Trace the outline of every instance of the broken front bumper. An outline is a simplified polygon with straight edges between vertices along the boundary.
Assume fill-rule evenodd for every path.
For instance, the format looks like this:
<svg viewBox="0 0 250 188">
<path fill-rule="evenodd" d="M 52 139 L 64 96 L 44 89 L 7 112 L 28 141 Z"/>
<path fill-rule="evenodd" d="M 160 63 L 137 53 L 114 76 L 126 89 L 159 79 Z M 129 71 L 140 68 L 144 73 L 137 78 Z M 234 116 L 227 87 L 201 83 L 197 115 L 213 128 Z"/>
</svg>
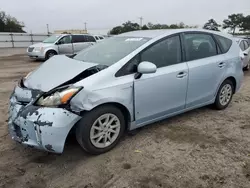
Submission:
<svg viewBox="0 0 250 188">
<path fill-rule="evenodd" d="M 8 124 L 9 132 L 13 140 L 14 140 L 22 144 L 26 145 L 51 152 L 62 153 L 63 151 L 66 138 L 70 130 L 81 117 L 64 109 L 60 108 L 53 108 L 41 107 L 35 106 L 30 103 L 28 104 L 24 104 L 18 101 L 14 91 L 14 93 L 10 98 L 9 111 L 9 115 Z"/>
</svg>

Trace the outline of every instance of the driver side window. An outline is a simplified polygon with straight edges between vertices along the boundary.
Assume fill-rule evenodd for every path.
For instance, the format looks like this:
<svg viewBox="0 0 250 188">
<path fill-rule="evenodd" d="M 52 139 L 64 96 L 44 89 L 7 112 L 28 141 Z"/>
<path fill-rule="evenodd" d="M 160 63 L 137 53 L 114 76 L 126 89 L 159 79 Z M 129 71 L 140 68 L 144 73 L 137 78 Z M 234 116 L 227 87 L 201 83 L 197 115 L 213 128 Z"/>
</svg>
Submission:
<svg viewBox="0 0 250 188">
<path fill-rule="evenodd" d="M 67 36 L 65 36 L 60 39 L 58 43 L 59 44 L 67 44 L 71 43 L 71 36 L 69 35 Z"/>
<path fill-rule="evenodd" d="M 155 64 L 158 68 L 164 67 L 180 63 L 182 62 L 181 47 L 181 45 L 179 35 L 175 36 L 169 37 L 158 42 L 157 42 L 138 54 L 133 58 L 126 64 L 116 73 L 116 77 L 123 76 L 135 73 L 137 72 L 137 67 L 139 63 L 144 61 L 148 61 Z"/>
</svg>

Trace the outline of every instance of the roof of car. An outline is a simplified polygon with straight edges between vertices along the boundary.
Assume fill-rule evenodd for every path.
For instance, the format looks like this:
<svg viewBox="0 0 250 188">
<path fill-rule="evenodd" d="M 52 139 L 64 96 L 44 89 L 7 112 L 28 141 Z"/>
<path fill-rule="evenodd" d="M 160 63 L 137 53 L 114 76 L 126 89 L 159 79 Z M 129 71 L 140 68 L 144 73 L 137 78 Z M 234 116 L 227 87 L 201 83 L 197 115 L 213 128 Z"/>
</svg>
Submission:
<svg viewBox="0 0 250 188">
<path fill-rule="evenodd" d="M 94 35 L 88 34 L 74 34 L 66 33 L 68 34 L 64 33 L 62 34 L 55 34 L 56 36 L 60 36 L 73 35 L 85 35 L 92 36 Z"/>
<path fill-rule="evenodd" d="M 208 30 L 200 29 L 162 29 L 158 30 L 140 30 L 124 33 L 117 36 L 133 37 L 137 37 L 152 38 L 158 37 L 162 35 L 169 35 L 182 32 L 194 31 L 198 32 L 202 32 L 213 33 L 221 35 L 227 37 L 232 37 L 231 35 L 221 32 Z"/>
<path fill-rule="evenodd" d="M 234 37 L 237 42 L 241 42 L 242 40 L 247 41 L 248 41 L 248 39 L 239 37 Z"/>
</svg>

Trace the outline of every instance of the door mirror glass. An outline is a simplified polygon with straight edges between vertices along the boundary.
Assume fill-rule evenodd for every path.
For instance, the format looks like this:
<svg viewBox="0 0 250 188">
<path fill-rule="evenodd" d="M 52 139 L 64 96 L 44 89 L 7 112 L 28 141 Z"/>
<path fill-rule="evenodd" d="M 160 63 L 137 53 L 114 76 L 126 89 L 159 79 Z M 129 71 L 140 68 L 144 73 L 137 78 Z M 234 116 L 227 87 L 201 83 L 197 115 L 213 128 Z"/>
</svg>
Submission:
<svg viewBox="0 0 250 188">
<path fill-rule="evenodd" d="M 156 65 L 150 62 L 144 61 L 139 64 L 137 69 L 139 73 L 144 74 L 146 74 L 155 73 L 157 69 Z"/>
</svg>

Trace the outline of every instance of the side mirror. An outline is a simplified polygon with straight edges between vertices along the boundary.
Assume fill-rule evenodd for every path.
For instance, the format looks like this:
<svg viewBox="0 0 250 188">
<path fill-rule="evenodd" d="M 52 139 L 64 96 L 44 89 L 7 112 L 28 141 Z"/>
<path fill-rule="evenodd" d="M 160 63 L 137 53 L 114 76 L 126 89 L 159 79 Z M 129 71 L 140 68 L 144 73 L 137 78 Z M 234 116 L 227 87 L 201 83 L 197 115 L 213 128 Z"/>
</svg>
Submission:
<svg viewBox="0 0 250 188">
<path fill-rule="evenodd" d="M 149 62 L 146 61 L 142 62 L 139 64 L 137 69 L 138 73 L 145 74 L 155 73 L 157 69 L 156 65 L 150 62 Z"/>
</svg>

